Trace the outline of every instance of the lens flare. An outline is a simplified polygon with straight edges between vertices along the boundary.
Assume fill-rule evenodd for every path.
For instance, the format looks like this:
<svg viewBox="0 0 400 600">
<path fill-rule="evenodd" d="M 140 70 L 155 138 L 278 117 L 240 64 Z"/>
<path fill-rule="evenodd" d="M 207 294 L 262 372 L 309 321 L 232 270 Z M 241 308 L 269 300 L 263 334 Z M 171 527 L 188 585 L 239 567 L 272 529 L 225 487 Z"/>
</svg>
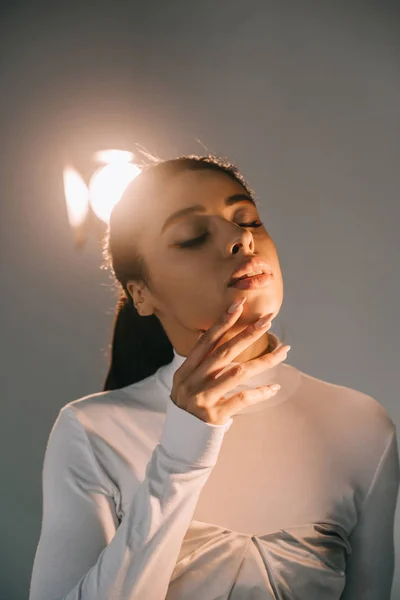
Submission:
<svg viewBox="0 0 400 600">
<path fill-rule="evenodd" d="M 80 174 L 72 167 L 68 166 L 63 170 L 64 191 L 67 207 L 68 219 L 71 227 L 75 228 L 80 226 L 85 219 L 89 208 L 89 190 Z"/>
</svg>

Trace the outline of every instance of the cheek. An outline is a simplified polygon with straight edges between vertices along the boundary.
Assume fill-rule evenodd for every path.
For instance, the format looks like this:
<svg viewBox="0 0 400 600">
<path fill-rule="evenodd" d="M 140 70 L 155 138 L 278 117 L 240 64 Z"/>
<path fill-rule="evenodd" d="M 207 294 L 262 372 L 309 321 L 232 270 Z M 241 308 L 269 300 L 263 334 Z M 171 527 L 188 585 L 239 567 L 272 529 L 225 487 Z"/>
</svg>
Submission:
<svg viewBox="0 0 400 600">
<path fill-rule="evenodd" d="M 280 266 L 279 259 L 276 246 L 273 240 L 268 236 L 266 240 L 260 244 L 257 248 L 257 254 L 260 254 L 266 261 L 270 263 L 274 271 L 279 275 L 280 271 Z"/>
<path fill-rule="evenodd" d="M 276 257 L 273 264 L 272 265 L 275 277 L 278 280 L 282 280 L 282 274 L 280 265 L 278 257 L 276 255 Z"/>
</svg>

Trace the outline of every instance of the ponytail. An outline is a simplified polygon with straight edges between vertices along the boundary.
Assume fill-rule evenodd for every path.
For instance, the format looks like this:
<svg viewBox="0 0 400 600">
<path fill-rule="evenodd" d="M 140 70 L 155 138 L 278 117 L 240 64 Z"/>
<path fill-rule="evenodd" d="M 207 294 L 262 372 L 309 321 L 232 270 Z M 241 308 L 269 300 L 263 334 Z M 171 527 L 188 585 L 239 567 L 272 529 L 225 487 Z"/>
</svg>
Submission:
<svg viewBox="0 0 400 600">
<path fill-rule="evenodd" d="M 109 368 L 103 388 L 104 391 L 122 388 L 141 380 L 153 374 L 161 367 L 171 362 L 173 358 L 173 347 L 160 322 L 155 315 L 145 316 L 140 316 L 135 307 L 129 294 L 122 291 L 116 307 L 113 328 L 113 335 L 111 347 L 111 358 Z"/>
</svg>

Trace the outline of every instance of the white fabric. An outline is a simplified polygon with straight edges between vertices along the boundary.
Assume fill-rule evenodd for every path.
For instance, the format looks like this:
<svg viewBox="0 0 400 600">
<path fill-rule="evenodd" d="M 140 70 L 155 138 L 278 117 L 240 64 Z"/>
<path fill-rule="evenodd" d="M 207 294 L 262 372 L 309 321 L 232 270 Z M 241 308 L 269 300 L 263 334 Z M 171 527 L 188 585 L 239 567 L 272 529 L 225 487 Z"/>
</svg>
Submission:
<svg viewBox="0 0 400 600">
<path fill-rule="evenodd" d="M 32 575 L 29 600 L 238 600 L 247 599 L 260 600 L 389 600 L 394 568 L 393 525 L 400 479 L 400 469 L 395 425 L 379 402 L 362 392 L 319 380 L 283 363 L 246 381 L 246 388 L 277 382 L 283 386 L 273 398 L 242 410 L 223 426 L 210 425 L 178 407 L 169 399 L 174 371 L 186 360 L 174 351 L 173 361 L 148 378 L 120 390 L 98 393 L 70 402 L 61 409 L 49 436 L 43 467 L 43 519 Z M 277 336 L 269 334 L 275 345 L 279 343 Z"/>
</svg>

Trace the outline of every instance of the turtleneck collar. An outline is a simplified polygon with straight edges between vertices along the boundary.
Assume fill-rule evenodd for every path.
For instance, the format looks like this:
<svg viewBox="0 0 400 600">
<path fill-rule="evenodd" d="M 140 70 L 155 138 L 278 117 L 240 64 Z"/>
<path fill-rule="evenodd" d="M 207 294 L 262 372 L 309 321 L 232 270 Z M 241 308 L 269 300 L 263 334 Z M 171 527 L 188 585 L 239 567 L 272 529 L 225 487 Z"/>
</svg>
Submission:
<svg viewBox="0 0 400 600">
<path fill-rule="evenodd" d="M 235 417 L 245 414 L 257 412 L 265 408 L 277 405 L 292 396 L 300 383 L 300 372 L 296 369 L 284 362 L 263 371 L 246 380 L 244 383 L 237 386 L 224 395 L 226 399 L 244 389 L 254 388 L 275 383 L 279 383 L 282 386 L 274 396 L 261 401 L 256 404 L 246 407 L 239 412 Z M 173 350 L 174 354 L 173 359 L 170 363 L 158 369 L 156 376 L 157 380 L 166 388 L 169 396 L 172 388 L 174 372 L 183 364 L 187 357 L 179 355 L 174 348 Z M 270 346 L 274 349 L 281 343 L 279 339 L 274 333 L 270 332 L 268 334 Z M 219 373 L 221 374 L 230 369 L 234 365 L 241 363 L 233 361 Z"/>
</svg>

